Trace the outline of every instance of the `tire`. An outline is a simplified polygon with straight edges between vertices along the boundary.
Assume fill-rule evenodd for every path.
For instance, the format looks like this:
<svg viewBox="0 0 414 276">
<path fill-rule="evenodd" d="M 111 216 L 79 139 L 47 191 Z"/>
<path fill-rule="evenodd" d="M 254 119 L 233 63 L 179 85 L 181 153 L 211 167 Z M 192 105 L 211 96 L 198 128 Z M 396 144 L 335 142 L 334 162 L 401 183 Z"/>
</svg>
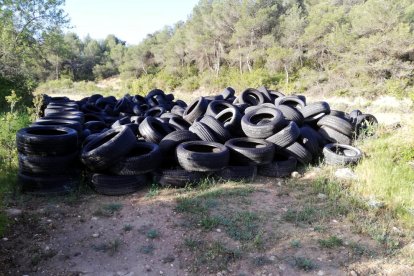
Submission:
<svg viewBox="0 0 414 276">
<path fill-rule="evenodd" d="M 215 177 L 222 181 L 244 181 L 249 182 L 253 181 L 256 177 L 257 173 L 257 166 L 229 166 L 215 173 L 214 176 Z"/>
<path fill-rule="evenodd" d="M 100 134 L 82 148 L 81 160 L 86 166 L 92 170 L 100 171 L 108 168 L 119 161 L 122 158 L 129 152 L 130 152 L 135 145 L 136 141 L 136 137 L 127 126 L 122 126 L 116 129 L 112 129 Z"/>
<path fill-rule="evenodd" d="M 362 152 L 357 148 L 347 145 L 346 145 L 334 143 L 330 144 L 327 144 L 323 149 L 323 154 L 325 158 L 325 163 L 329 164 L 330 165 L 339 165 L 356 164 L 362 157 Z M 346 156 L 344 153 L 345 150 L 352 151 L 356 153 L 352 156 L 350 156 L 349 152 Z"/>
<path fill-rule="evenodd" d="M 73 191 L 78 187 L 79 183 L 79 178 L 75 174 L 71 175 L 62 175 L 58 176 L 54 175 L 40 176 L 29 175 L 19 172 L 18 175 L 18 183 L 19 187 L 23 193 L 26 193 L 39 196 L 53 196 L 64 195 L 69 193 Z"/>
<path fill-rule="evenodd" d="M 251 111 L 259 109 L 266 107 L 267 108 L 277 109 L 275 105 L 271 103 L 266 103 L 256 106 L 251 106 L 247 107 L 244 111 L 245 114 L 250 112 Z"/>
<path fill-rule="evenodd" d="M 224 144 L 229 148 L 230 152 L 230 165 L 261 165 L 270 163 L 272 160 L 275 152 L 275 148 L 274 144 L 264 140 L 259 139 L 247 138 L 233 138 Z"/>
<path fill-rule="evenodd" d="M 304 165 L 309 164 L 312 160 L 312 154 L 304 147 L 299 143 L 297 141 L 289 146 L 283 149 L 283 151 L 287 156 L 291 156 L 297 159 L 300 163 Z"/>
<path fill-rule="evenodd" d="M 162 154 L 160 149 L 158 145 L 153 143 L 143 142 L 136 142 L 135 145 L 127 155 L 120 160 L 109 169 L 111 173 L 118 175 L 137 175 L 147 173 L 152 171 L 158 168 L 162 161 Z"/>
<path fill-rule="evenodd" d="M 57 126 L 35 126 L 21 129 L 17 132 L 16 137 L 17 149 L 19 153 L 30 155 L 55 156 L 68 154 L 77 151 L 78 135 L 76 131 L 70 128 Z"/>
<path fill-rule="evenodd" d="M 201 179 L 206 175 L 201 172 L 192 172 L 181 169 L 164 169 L 158 171 L 154 173 L 154 177 L 156 182 L 165 187 L 172 187 L 181 188 L 191 184 L 195 184 L 201 181 Z"/>
<path fill-rule="evenodd" d="M 356 121 L 355 126 L 356 133 L 358 136 L 362 133 L 360 132 L 367 132 L 368 129 L 369 131 L 370 126 L 376 127 L 378 125 L 378 121 L 375 116 L 374 116 L 370 114 L 361 114 L 363 115 L 358 115 L 355 121 Z M 374 134 L 372 133 L 365 133 L 369 135 L 367 136 Z"/>
<path fill-rule="evenodd" d="M 221 143 L 225 143 L 227 140 L 231 139 L 231 135 L 227 129 L 222 125 L 223 124 L 214 118 L 214 117 L 206 115 L 208 116 L 203 116 L 199 122 L 203 123 L 208 126 L 213 133 L 214 133 L 214 137 Z"/>
<path fill-rule="evenodd" d="M 338 117 L 343 119 L 351 123 L 352 123 L 352 119 L 349 115 L 349 114 L 343 111 L 335 110 L 331 110 L 330 115 Z"/>
<path fill-rule="evenodd" d="M 51 175 L 49 174 L 57 175 L 66 174 L 70 173 L 77 160 L 78 152 L 74 152 L 68 155 L 58 156 L 48 156 L 30 155 L 26 155 L 19 152 L 18 157 L 19 170 L 24 174 Z"/>
<path fill-rule="evenodd" d="M 300 111 L 305 119 L 311 117 L 321 114 L 329 114 L 330 112 L 330 107 L 328 103 L 323 101 L 319 102 L 317 102 L 304 106 Z"/>
<path fill-rule="evenodd" d="M 30 126 L 59 126 L 71 128 L 75 130 L 78 134 L 79 135 L 82 131 L 82 126 L 78 121 L 66 120 L 52 119 L 48 119 L 40 118 L 34 123 Z"/>
<path fill-rule="evenodd" d="M 325 142 L 319 141 L 321 138 L 319 133 L 312 128 L 310 127 L 305 126 L 305 127 L 300 128 L 300 135 L 299 140 L 300 144 L 304 146 L 312 155 L 314 157 L 318 156 L 321 152 L 320 144 L 321 145 L 325 144 L 323 143 Z"/>
<path fill-rule="evenodd" d="M 191 125 L 190 123 L 189 123 L 181 117 L 172 117 L 174 118 L 170 118 L 168 123 L 176 130 L 188 130 Z"/>
<path fill-rule="evenodd" d="M 241 129 L 241 121 L 242 115 L 239 110 L 235 107 L 231 107 L 222 111 L 218 114 L 215 117 L 215 119 L 222 123 L 225 128 L 229 131 L 231 135 L 236 136 L 244 135 L 243 131 Z"/>
<path fill-rule="evenodd" d="M 265 103 L 265 99 L 263 94 L 259 91 L 253 88 L 249 88 L 245 90 L 244 90 L 236 100 L 237 100 L 239 104 L 255 105 L 259 105 Z"/>
<path fill-rule="evenodd" d="M 202 172 L 209 171 L 215 171 L 220 170 L 227 166 L 229 161 L 229 150 L 223 145 L 218 143 L 201 141 L 192 141 L 188 142 L 185 142 L 179 145 L 176 150 L 177 159 L 181 167 L 189 171 L 198 171 Z"/>
<path fill-rule="evenodd" d="M 169 112 L 165 113 L 164 113 L 160 115 L 160 118 L 165 119 L 171 120 L 169 119 L 173 118 L 182 118 L 182 116 Z"/>
<path fill-rule="evenodd" d="M 337 131 L 349 137 L 353 136 L 352 135 L 352 126 L 350 122 L 342 118 L 335 116 L 331 115 L 327 115 L 323 117 L 317 122 L 317 125 L 321 127 L 323 126 L 328 127 Z"/>
<path fill-rule="evenodd" d="M 189 131 L 193 132 L 195 134 L 202 140 L 208 142 L 217 142 L 218 139 L 215 136 L 213 132 L 208 126 L 201 122 L 194 122 L 189 129 Z"/>
<path fill-rule="evenodd" d="M 184 142 L 192 141 L 196 141 L 200 138 L 195 134 L 187 130 L 177 130 L 170 133 L 162 139 L 159 145 L 160 149 L 161 152 L 167 155 L 171 154 L 171 155 L 175 153 L 176 147 L 180 144 Z"/>
<path fill-rule="evenodd" d="M 267 138 L 271 136 L 285 126 L 286 126 L 286 122 L 283 117 L 282 113 L 278 110 L 271 108 L 260 108 L 252 111 L 246 114 L 242 117 L 241 124 L 242 129 L 247 137 L 256 138 Z M 270 119 L 262 124 L 257 124 L 264 119 Z"/>
<path fill-rule="evenodd" d="M 278 108 L 277 109 L 281 111 L 285 119 L 290 121 L 294 121 L 298 126 L 302 126 L 303 122 L 304 122 L 304 118 L 301 112 L 299 111 L 295 108 L 285 105 L 280 105 L 276 107 Z"/>
<path fill-rule="evenodd" d="M 350 138 L 347 136 L 336 130 L 326 126 L 322 126 L 318 131 L 325 139 L 331 142 L 336 143 L 344 144 L 349 145 L 351 144 L 351 138 Z"/>
<path fill-rule="evenodd" d="M 84 129 L 89 129 L 93 135 L 93 133 L 98 133 L 100 132 L 107 127 L 105 123 L 100 121 L 90 121 L 84 124 Z"/>
<path fill-rule="evenodd" d="M 228 108 L 234 107 L 233 106 L 233 105 L 223 100 L 224 101 L 220 101 L 216 100 L 211 102 L 210 102 L 205 113 L 205 115 L 209 115 L 213 117 L 214 117 L 222 111 Z"/>
<path fill-rule="evenodd" d="M 91 181 L 93 187 L 96 192 L 100 194 L 112 196 L 116 196 L 134 193 L 142 187 L 150 183 L 147 174 L 128 176 L 119 176 L 100 174 L 93 174 Z"/>
<path fill-rule="evenodd" d="M 350 118 L 354 121 L 355 119 L 356 121 L 356 119 L 358 116 L 363 114 L 360 110 L 357 109 L 352 111 L 349 113 Z"/>
<path fill-rule="evenodd" d="M 171 112 L 171 113 L 179 115 L 181 118 L 183 115 L 185 110 L 186 109 L 180 106 L 176 105 L 172 107 Z"/>
<path fill-rule="evenodd" d="M 197 119 L 204 115 L 208 105 L 208 101 L 203 97 L 200 97 L 191 103 L 185 110 L 183 114 L 183 118 L 187 121 L 191 123 L 192 123 Z"/>
<path fill-rule="evenodd" d="M 144 115 L 146 117 L 150 116 L 153 117 L 160 117 L 164 112 L 165 114 L 166 110 L 164 107 L 160 106 L 156 106 L 147 110 Z"/>
<path fill-rule="evenodd" d="M 282 93 L 278 91 L 272 90 L 268 90 L 272 102 L 275 102 L 276 99 L 281 97 L 285 97 L 286 96 Z"/>
<path fill-rule="evenodd" d="M 300 130 L 296 123 L 294 122 L 290 122 L 287 126 L 275 134 L 267 138 L 266 141 L 268 141 L 276 145 L 276 149 L 280 149 L 288 146 L 295 142 L 298 138 L 300 134 Z"/>
<path fill-rule="evenodd" d="M 235 93 L 235 91 L 232 87 L 228 87 L 221 93 L 223 94 L 221 94 L 224 100 L 228 100 L 229 98 L 234 97 Z"/>
<path fill-rule="evenodd" d="M 306 106 L 306 102 L 304 100 L 297 96 L 283 96 L 285 97 L 280 97 L 276 99 L 274 103 L 276 105 L 274 106 L 285 105 L 290 106 L 296 108 L 296 109 L 300 109 Z"/>
<path fill-rule="evenodd" d="M 144 139 L 148 142 L 154 143 L 158 144 L 166 135 L 173 131 L 173 129 L 167 124 L 163 123 L 155 118 L 153 117 L 146 117 L 139 126 L 139 132 Z"/>
<path fill-rule="evenodd" d="M 297 166 L 297 162 L 296 158 L 292 157 L 293 156 L 286 157 L 279 155 L 277 155 L 274 160 L 270 163 L 265 165 L 259 166 L 258 167 L 258 174 L 262 176 L 271 177 L 278 177 L 276 178 L 288 177 L 292 174 L 291 173 L 295 171 Z"/>
<path fill-rule="evenodd" d="M 272 102 L 271 97 L 269 93 L 267 88 L 265 86 L 261 86 L 257 88 L 257 91 L 261 92 L 263 95 L 265 99 L 265 103 L 269 103 Z"/>
<path fill-rule="evenodd" d="M 76 121 L 83 125 L 84 122 L 84 118 L 82 113 L 82 115 L 78 115 L 62 113 L 58 113 L 45 117 L 43 117 L 43 119 L 60 120 L 65 120 Z"/>
</svg>

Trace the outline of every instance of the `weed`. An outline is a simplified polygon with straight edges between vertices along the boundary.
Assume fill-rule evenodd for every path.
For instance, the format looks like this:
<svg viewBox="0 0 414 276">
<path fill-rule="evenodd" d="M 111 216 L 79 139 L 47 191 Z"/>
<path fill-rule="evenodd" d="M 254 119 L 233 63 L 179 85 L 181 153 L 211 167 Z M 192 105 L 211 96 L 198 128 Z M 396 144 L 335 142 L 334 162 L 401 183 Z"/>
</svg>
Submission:
<svg viewBox="0 0 414 276">
<path fill-rule="evenodd" d="M 343 244 L 343 240 L 339 238 L 336 236 L 330 236 L 329 238 L 325 239 L 319 239 L 318 242 L 321 247 L 328 248 L 332 248 L 340 246 L 344 245 Z"/>
<path fill-rule="evenodd" d="M 218 226 L 220 221 L 219 219 L 220 218 L 207 216 L 203 218 L 202 219 L 200 222 L 201 227 L 205 229 L 206 230 L 210 230 Z"/>
<path fill-rule="evenodd" d="M 316 264 L 311 260 L 307 258 L 301 257 L 296 257 L 294 258 L 295 264 L 295 266 L 305 271 L 309 271 L 314 269 L 316 268 Z"/>
<path fill-rule="evenodd" d="M 259 217 L 254 213 L 246 211 L 242 211 L 235 214 L 229 219 L 221 219 L 221 223 L 225 226 L 227 234 L 232 238 L 236 240 L 243 241 L 250 241 L 254 239 L 259 231 L 258 227 L 258 223 Z"/>
<path fill-rule="evenodd" d="M 125 224 L 127 225 L 124 225 L 123 230 L 126 232 L 128 232 L 132 230 L 133 228 L 133 226 L 129 224 Z"/>
<path fill-rule="evenodd" d="M 198 198 L 182 197 L 177 199 L 177 205 L 175 209 L 177 212 L 184 213 L 190 213 L 197 214 L 206 212 L 208 210 L 202 205 L 202 201 Z"/>
<path fill-rule="evenodd" d="M 317 219 L 317 216 L 315 208 L 308 206 L 307 206 L 301 210 L 296 210 L 290 209 L 283 215 L 283 219 L 288 222 L 301 223 L 305 223 L 309 224 L 313 222 Z"/>
<path fill-rule="evenodd" d="M 355 242 L 350 242 L 349 247 L 354 255 L 361 256 L 365 254 L 369 254 L 370 255 L 374 253 L 372 252 L 371 252 L 363 245 L 359 243 Z"/>
<path fill-rule="evenodd" d="M 258 256 L 260 257 L 253 258 L 252 263 L 257 267 L 263 266 L 266 265 L 273 263 L 272 262 L 271 260 L 264 256 Z"/>
<path fill-rule="evenodd" d="M 160 192 L 159 186 L 156 184 L 154 183 L 152 184 L 150 189 L 146 195 L 147 197 L 151 198 L 157 196 Z"/>
<path fill-rule="evenodd" d="M 102 206 L 93 213 L 94 216 L 107 217 L 109 217 L 113 215 L 117 212 L 118 212 L 122 209 L 123 205 L 119 203 L 110 203 Z"/>
<path fill-rule="evenodd" d="M 146 236 L 151 239 L 155 239 L 159 237 L 160 235 L 159 231 L 155 229 L 151 229 L 147 231 Z"/>
<path fill-rule="evenodd" d="M 112 256 L 116 254 L 119 250 L 121 244 L 120 240 L 116 239 L 115 240 L 105 243 L 97 244 L 99 245 L 94 245 L 92 246 L 95 251 L 107 252 L 110 256 Z"/>
<path fill-rule="evenodd" d="M 184 243 L 185 246 L 189 248 L 189 249 L 193 251 L 197 249 L 202 243 L 202 241 L 191 238 L 185 238 Z"/>
<path fill-rule="evenodd" d="M 150 255 L 151 254 L 152 254 L 155 249 L 154 245 L 153 244 L 150 244 L 146 245 L 141 246 L 141 248 L 139 250 L 141 253 Z"/>
<path fill-rule="evenodd" d="M 301 247 L 301 243 L 300 240 L 298 240 L 294 239 L 293 241 L 292 239 L 290 243 L 291 247 L 295 248 L 299 248 Z"/>
</svg>

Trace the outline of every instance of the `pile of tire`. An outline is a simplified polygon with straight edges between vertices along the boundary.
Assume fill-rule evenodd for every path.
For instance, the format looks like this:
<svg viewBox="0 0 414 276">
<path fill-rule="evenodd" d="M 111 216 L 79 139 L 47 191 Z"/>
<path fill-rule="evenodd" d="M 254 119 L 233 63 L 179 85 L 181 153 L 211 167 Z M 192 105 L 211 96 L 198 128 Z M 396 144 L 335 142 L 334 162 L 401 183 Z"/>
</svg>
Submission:
<svg viewBox="0 0 414 276">
<path fill-rule="evenodd" d="M 54 115 L 39 120 L 28 127 L 19 130 L 16 135 L 16 141 L 17 145 L 19 170 L 18 175 L 18 182 L 21 189 L 24 192 L 36 195 L 59 195 L 68 193 L 75 190 L 79 183 L 80 177 L 79 154 L 79 135 L 82 129 L 81 121 L 68 120 L 58 117 L 54 111 L 59 108 L 74 111 L 78 108 L 76 102 L 71 102 L 67 99 L 62 99 L 57 98 L 51 102 L 45 110 L 46 113 Z"/>
<path fill-rule="evenodd" d="M 164 186 L 182 187 L 194 183 L 207 176 L 225 180 L 252 180 L 258 175 L 273 177 L 288 177 L 300 165 L 306 165 L 324 159 L 327 164 L 353 164 L 361 160 L 362 154 L 360 150 L 352 146 L 353 141 L 360 136 L 366 136 L 377 122 L 374 116 L 355 110 L 349 113 L 333 110 L 327 102 L 307 103 L 305 97 L 301 95 L 286 96 L 280 92 L 261 87 L 257 89 L 249 88 L 236 97 L 234 89 L 228 87 L 220 94 L 215 96 L 199 97 L 187 105 L 184 101 L 176 100 L 172 94 L 165 94 L 162 90 L 154 89 L 144 97 L 139 95 L 126 95 L 119 100 L 112 96 L 106 97 L 96 94 L 76 102 L 63 98 L 49 98 L 42 118 L 34 123 L 43 127 L 63 128 L 72 128 L 78 135 L 79 160 L 87 174 L 92 187 L 99 193 L 110 195 L 119 195 L 133 192 L 145 185 L 154 181 Z"/>
</svg>

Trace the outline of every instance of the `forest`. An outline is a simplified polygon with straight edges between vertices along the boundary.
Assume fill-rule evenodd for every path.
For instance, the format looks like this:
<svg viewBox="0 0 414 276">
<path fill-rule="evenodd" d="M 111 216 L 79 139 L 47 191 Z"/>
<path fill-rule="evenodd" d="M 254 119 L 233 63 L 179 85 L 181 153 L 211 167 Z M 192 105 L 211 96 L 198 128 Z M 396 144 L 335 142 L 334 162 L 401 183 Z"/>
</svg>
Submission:
<svg viewBox="0 0 414 276">
<path fill-rule="evenodd" d="M 229 85 L 239 89 L 264 85 L 280 89 L 286 92 L 315 93 L 334 95 L 358 95 L 370 97 L 388 93 L 399 97 L 413 97 L 414 91 L 414 2 L 410 0 L 201 0 L 194 8 L 187 20 L 150 34 L 137 45 L 128 45 L 114 34 L 110 34 L 103 41 L 89 37 L 80 38 L 70 30 L 70 19 L 63 9 L 64 0 L 45 0 L 37 1 L 3 0 L 0 6 L 0 103 L 4 104 L 3 99 L 13 88 L 19 95 L 28 95 L 40 83 L 48 81 L 95 81 L 119 75 L 126 90 L 135 93 L 144 93 L 155 87 L 170 90 L 192 91 L 200 87 L 217 91 Z"/>
</svg>

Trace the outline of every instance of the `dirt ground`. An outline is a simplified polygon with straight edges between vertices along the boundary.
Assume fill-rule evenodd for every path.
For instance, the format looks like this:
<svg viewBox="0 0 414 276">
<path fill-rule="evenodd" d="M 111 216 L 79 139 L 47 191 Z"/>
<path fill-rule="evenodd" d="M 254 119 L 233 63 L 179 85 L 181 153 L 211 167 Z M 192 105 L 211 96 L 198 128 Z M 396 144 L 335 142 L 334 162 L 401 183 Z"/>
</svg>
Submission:
<svg viewBox="0 0 414 276">
<path fill-rule="evenodd" d="M 367 235 L 359 233 L 352 221 L 331 205 L 325 195 L 313 192 L 308 185 L 310 180 L 316 177 L 317 171 L 305 173 L 301 178 L 290 180 L 258 178 L 254 183 L 227 183 L 213 185 L 204 191 L 180 189 L 157 189 L 147 187 L 132 195 L 119 197 L 107 197 L 88 192 L 81 195 L 43 199 L 19 196 L 14 203 L 23 212 L 14 218 L 13 226 L 0 242 L 0 275 L 369 275 L 414 275 L 413 266 L 397 262 L 387 252 L 387 248 L 379 244 Z M 229 223 L 205 224 L 204 218 L 196 217 L 199 206 L 208 206 L 213 213 L 233 218 L 246 212 L 255 216 L 254 221 L 244 221 L 235 228 Z M 185 206 L 183 199 L 202 200 Z M 255 234 L 251 239 L 248 234 Z M 301 209 L 301 213 L 293 212 Z"/>
</svg>

